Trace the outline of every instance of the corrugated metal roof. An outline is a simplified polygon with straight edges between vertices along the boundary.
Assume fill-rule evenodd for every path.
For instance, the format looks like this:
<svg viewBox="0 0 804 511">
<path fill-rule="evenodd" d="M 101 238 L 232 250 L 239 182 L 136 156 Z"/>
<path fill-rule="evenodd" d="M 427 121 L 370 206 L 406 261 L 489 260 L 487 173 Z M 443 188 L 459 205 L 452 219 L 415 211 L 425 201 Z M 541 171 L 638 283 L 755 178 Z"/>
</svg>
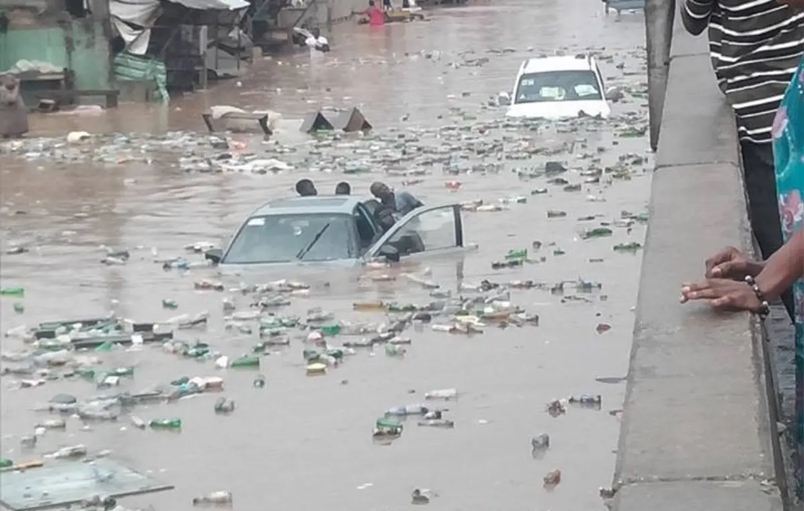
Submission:
<svg viewBox="0 0 804 511">
<path fill-rule="evenodd" d="M 248 7 L 249 6 L 249 2 L 245 0 L 169 0 L 189 8 L 203 10 L 211 9 L 216 10 L 236 10 Z"/>
</svg>

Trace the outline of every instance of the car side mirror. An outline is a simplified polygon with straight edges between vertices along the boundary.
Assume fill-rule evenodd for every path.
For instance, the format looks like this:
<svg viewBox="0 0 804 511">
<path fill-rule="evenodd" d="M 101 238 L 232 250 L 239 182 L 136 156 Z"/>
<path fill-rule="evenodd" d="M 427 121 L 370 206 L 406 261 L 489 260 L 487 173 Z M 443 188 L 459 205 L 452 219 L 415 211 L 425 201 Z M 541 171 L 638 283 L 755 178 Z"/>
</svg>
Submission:
<svg viewBox="0 0 804 511">
<path fill-rule="evenodd" d="M 223 250 L 218 248 L 214 248 L 205 252 L 205 259 L 210 261 L 214 264 L 219 264 L 222 258 L 223 254 Z"/>
<path fill-rule="evenodd" d="M 394 247 L 390 245 L 386 244 L 381 247 L 378 252 L 378 255 L 384 258 L 388 262 L 400 262 L 400 255 L 398 250 Z"/>
<path fill-rule="evenodd" d="M 606 100 L 613 102 L 617 102 L 623 99 L 624 95 L 623 91 L 619 87 L 613 86 L 606 90 L 605 95 Z"/>
</svg>

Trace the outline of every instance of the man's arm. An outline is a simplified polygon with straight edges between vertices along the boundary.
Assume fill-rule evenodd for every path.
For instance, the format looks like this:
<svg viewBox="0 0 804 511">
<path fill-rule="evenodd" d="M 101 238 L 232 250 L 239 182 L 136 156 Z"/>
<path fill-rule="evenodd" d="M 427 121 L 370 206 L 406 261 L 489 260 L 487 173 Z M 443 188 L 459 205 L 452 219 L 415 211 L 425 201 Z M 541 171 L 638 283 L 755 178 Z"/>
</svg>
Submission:
<svg viewBox="0 0 804 511">
<path fill-rule="evenodd" d="M 405 201 L 409 204 L 411 209 L 414 209 L 425 205 L 415 197 L 409 192 L 405 191 L 401 191 L 400 193 Z"/>
<path fill-rule="evenodd" d="M 765 295 L 770 299 L 774 299 L 779 296 L 797 280 L 804 277 L 804 230 L 800 230 L 784 245 L 767 260 L 762 271 L 756 278 L 757 283 Z"/>
<path fill-rule="evenodd" d="M 707 28 L 710 16 L 714 7 L 716 0 L 684 0 L 681 9 L 682 21 L 686 30 L 693 35 L 699 35 Z"/>
</svg>

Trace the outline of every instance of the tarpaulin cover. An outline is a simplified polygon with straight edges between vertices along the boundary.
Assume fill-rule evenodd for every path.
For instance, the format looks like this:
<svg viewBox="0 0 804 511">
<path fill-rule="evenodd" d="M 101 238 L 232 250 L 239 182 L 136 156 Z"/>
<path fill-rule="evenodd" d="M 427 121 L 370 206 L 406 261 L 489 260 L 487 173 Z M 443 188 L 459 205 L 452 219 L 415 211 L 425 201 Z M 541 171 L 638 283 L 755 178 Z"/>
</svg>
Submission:
<svg viewBox="0 0 804 511">
<path fill-rule="evenodd" d="M 154 89 L 158 98 L 165 102 L 169 102 L 169 95 L 167 91 L 167 76 L 166 67 L 164 63 L 155 59 L 130 54 L 126 52 L 122 52 L 115 57 L 113 61 L 113 67 L 116 80 L 151 81 L 154 85 Z"/>
<path fill-rule="evenodd" d="M 119 34 L 126 43 L 126 50 L 130 53 L 136 55 L 145 55 L 150 39 L 150 29 L 157 18 L 160 4 L 159 0 L 110 0 L 110 12 L 113 24 Z M 249 3 L 245 0 L 173 0 L 173 2 L 191 9 L 206 10 L 235 10 L 248 7 Z"/>
</svg>

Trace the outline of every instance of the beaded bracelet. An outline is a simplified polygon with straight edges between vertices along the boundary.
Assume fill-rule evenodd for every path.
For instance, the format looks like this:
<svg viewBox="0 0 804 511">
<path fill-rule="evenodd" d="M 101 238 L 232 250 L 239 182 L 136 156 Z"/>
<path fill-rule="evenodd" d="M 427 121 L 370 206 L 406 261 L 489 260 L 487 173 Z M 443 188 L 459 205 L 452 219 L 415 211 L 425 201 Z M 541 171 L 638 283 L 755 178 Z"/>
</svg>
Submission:
<svg viewBox="0 0 804 511">
<path fill-rule="evenodd" d="M 749 275 L 748 274 L 745 278 L 746 285 L 750 286 L 760 303 L 760 308 L 758 312 L 759 317 L 764 320 L 770 313 L 770 307 L 768 302 L 765 298 L 754 277 Z"/>
</svg>

